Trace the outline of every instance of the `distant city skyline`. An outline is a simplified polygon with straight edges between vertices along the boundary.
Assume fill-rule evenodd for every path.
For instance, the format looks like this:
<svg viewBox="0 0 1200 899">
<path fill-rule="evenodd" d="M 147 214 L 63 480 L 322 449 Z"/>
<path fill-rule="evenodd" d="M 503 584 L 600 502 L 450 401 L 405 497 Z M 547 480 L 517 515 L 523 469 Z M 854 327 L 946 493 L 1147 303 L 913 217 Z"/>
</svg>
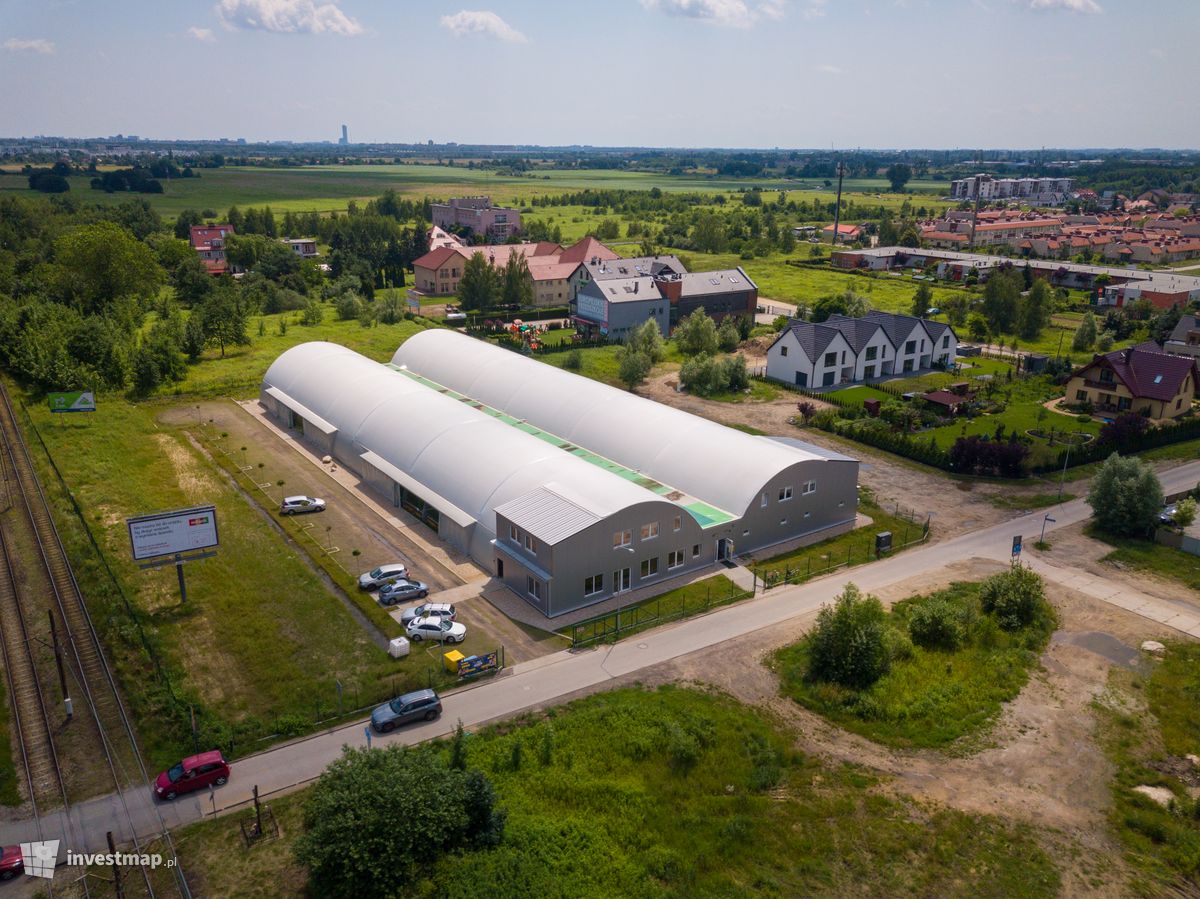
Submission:
<svg viewBox="0 0 1200 899">
<path fill-rule="evenodd" d="M 125 133 L 149 138 L 337 141 L 346 122 L 356 142 L 692 147 L 796 148 L 1200 147 L 1200 126 L 1193 86 L 1200 81 L 1200 63 L 1189 44 L 1200 23 L 1200 5 L 1191 0 L 889 0 L 619 0 L 602 5 L 489 0 L 484 9 L 379 0 L 126 0 L 105 8 L 99 20 L 71 1 L 0 0 L 0 79 L 12 88 L 0 94 L 0 128 L 9 136 L 95 137 Z"/>
</svg>

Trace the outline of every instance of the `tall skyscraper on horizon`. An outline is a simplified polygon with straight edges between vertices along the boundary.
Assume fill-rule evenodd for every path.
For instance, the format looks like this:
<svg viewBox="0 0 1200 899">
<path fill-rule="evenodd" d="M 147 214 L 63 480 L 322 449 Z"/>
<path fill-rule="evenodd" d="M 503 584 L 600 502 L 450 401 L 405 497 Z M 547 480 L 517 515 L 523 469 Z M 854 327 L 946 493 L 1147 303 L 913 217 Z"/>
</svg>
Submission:
<svg viewBox="0 0 1200 899">
<path fill-rule="evenodd" d="M 339 142 L 340 145 L 348 145 L 348 126 L 345 124 L 341 124 L 341 136 Z"/>
</svg>

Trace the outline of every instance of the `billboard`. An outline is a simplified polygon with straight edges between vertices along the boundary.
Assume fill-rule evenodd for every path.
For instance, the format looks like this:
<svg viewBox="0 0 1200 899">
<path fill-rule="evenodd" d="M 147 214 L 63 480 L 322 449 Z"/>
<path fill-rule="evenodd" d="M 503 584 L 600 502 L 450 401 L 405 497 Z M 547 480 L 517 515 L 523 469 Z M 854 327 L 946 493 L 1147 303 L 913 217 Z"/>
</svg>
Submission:
<svg viewBox="0 0 1200 899">
<path fill-rule="evenodd" d="M 139 561 L 148 558 L 214 547 L 218 545 L 218 536 L 215 509 L 212 505 L 127 519 L 134 560 Z"/>
<path fill-rule="evenodd" d="M 52 413 L 83 412 L 96 412 L 94 393 L 90 391 L 73 391 L 71 392 L 56 392 L 48 394 L 48 405 Z"/>
</svg>

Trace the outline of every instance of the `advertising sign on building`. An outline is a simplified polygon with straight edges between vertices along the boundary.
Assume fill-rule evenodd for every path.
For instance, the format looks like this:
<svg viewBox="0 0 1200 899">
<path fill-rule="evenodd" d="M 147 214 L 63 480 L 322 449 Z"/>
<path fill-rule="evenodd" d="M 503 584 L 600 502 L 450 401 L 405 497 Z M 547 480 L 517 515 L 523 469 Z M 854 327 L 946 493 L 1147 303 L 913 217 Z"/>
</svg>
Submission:
<svg viewBox="0 0 1200 899">
<path fill-rule="evenodd" d="M 56 392 L 48 394 L 48 403 L 51 413 L 84 412 L 96 412 L 94 393 L 90 391 L 73 391 L 71 392 Z"/>
<path fill-rule="evenodd" d="M 149 558 L 210 548 L 218 545 L 218 533 L 214 506 L 207 506 L 127 519 L 134 561 L 138 561 Z"/>
</svg>

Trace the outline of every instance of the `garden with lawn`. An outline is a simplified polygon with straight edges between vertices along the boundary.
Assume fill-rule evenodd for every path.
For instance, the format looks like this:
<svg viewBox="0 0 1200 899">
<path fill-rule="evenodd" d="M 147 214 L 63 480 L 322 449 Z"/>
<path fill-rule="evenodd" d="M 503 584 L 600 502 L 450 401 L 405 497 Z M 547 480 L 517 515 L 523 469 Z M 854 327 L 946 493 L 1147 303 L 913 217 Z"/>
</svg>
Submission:
<svg viewBox="0 0 1200 899">
<path fill-rule="evenodd" d="M 961 582 L 931 594 L 902 600 L 888 613 L 878 601 L 849 584 L 833 605 L 822 608 L 816 627 L 798 643 L 777 650 L 769 662 L 781 679 L 783 693 L 808 709 L 853 732 L 891 747 L 963 750 L 997 718 L 1004 704 L 1020 693 L 1056 625 L 1056 615 L 1045 597 L 1040 576 L 1020 566 L 978 582 Z"/>
</svg>

